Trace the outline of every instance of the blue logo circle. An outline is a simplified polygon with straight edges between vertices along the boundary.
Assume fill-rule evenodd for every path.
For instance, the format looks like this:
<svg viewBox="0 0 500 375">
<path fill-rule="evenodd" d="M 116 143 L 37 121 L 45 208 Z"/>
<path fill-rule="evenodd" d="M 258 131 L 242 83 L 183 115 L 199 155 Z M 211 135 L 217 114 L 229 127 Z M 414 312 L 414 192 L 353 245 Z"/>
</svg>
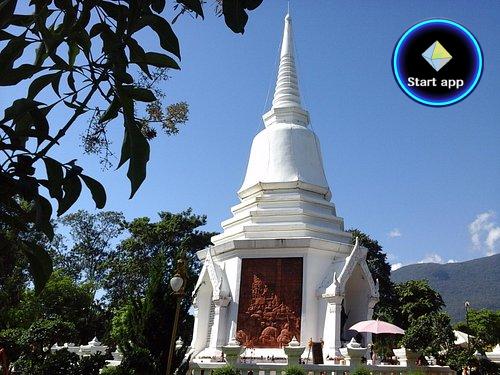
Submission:
<svg viewBox="0 0 500 375">
<path fill-rule="evenodd" d="M 483 69 L 483 55 L 479 44 L 471 32 L 461 25 L 453 21 L 445 19 L 430 19 L 416 24 L 406 31 L 399 40 L 394 50 L 392 64 L 394 75 L 398 84 L 405 94 L 414 100 L 422 104 L 432 106 L 446 106 L 454 104 L 466 98 L 475 88 L 480 80 Z"/>
</svg>

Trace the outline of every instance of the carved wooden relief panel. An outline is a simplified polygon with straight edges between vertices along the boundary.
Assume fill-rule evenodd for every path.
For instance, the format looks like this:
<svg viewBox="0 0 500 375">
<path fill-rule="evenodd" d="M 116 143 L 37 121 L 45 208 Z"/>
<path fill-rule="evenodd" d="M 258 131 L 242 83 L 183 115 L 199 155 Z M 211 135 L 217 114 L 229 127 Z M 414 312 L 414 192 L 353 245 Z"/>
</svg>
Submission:
<svg viewBox="0 0 500 375">
<path fill-rule="evenodd" d="M 278 348 L 287 345 L 294 335 L 300 341 L 302 294 L 303 258 L 259 258 L 255 259 L 242 259 L 240 294 L 236 338 L 243 346 L 251 348 Z"/>
</svg>

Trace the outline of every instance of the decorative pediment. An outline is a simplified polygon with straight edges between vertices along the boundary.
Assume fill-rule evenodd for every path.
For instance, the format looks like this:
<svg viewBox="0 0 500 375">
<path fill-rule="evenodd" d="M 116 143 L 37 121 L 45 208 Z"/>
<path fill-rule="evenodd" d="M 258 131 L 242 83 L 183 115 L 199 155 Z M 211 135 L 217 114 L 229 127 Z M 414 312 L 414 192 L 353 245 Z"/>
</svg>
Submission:
<svg viewBox="0 0 500 375">
<path fill-rule="evenodd" d="M 335 291 L 334 295 L 339 295 L 336 293 L 339 285 L 338 278 L 345 264 L 345 259 L 337 259 L 333 260 L 324 277 L 322 281 L 318 286 L 316 292 L 318 297 L 320 297 L 326 293 L 327 288 L 334 289 Z"/>
<path fill-rule="evenodd" d="M 195 296 L 207 275 L 213 290 L 213 295 L 212 299 L 215 301 L 226 301 L 228 304 L 231 299 L 231 294 L 225 270 L 220 267 L 213 259 L 211 252 L 211 246 L 206 251 L 206 255 L 203 266 L 201 271 L 196 285 L 193 292 Z"/>
<path fill-rule="evenodd" d="M 369 285 L 370 291 L 370 297 L 379 298 L 378 283 L 373 282 L 373 278 L 366 262 L 367 249 L 359 245 L 359 240 L 356 238 L 355 244 L 350 255 L 345 258 L 345 259 L 333 261 L 322 282 L 317 289 L 317 294 L 323 296 L 343 296 L 345 293 L 346 284 L 353 272 L 356 266 L 359 265 L 366 280 Z"/>
</svg>

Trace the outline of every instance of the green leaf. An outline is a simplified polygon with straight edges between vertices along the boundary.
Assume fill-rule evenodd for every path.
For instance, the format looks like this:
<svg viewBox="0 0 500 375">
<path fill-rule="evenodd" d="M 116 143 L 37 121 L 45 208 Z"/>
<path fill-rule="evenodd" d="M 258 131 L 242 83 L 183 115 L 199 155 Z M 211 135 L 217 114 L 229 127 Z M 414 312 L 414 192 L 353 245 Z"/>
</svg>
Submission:
<svg viewBox="0 0 500 375">
<path fill-rule="evenodd" d="M 34 15 L 27 15 L 15 14 L 10 18 L 9 22 L 11 26 L 12 25 L 22 27 L 27 27 L 34 23 Z"/>
<path fill-rule="evenodd" d="M 129 139 L 127 127 L 125 127 L 125 128 L 122 145 L 121 149 L 121 153 L 120 160 L 116 169 L 118 169 L 126 162 L 130 159 L 130 141 Z"/>
<path fill-rule="evenodd" d="M 160 40 L 160 46 L 166 51 L 172 53 L 180 59 L 181 59 L 180 51 L 179 42 L 177 37 L 172 29 L 171 25 L 162 17 L 154 14 L 150 14 L 143 17 L 139 23 L 139 27 L 134 31 L 137 31 L 146 26 L 148 26 L 154 30 L 158 36 Z"/>
<path fill-rule="evenodd" d="M 82 187 L 80 179 L 78 175 L 75 175 L 69 178 L 64 181 L 63 185 L 64 197 L 60 200 L 58 209 L 57 214 L 59 216 L 65 213 L 76 201 L 80 195 Z"/>
<path fill-rule="evenodd" d="M 82 49 L 85 55 L 88 55 L 90 51 L 91 47 L 91 42 L 90 37 L 86 30 L 83 28 L 75 34 L 75 40 Z"/>
<path fill-rule="evenodd" d="M 35 132 L 38 144 L 38 146 L 45 140 L 49 139 L 49 125 L 46 117 L 42 111 L 35 107 L 30 113 L 34 121 Z"/>
<path fill-rule="evenodd" d="M 151 9 L 157 13 L 161 13 L 164 9 L 166 4 L 166 0 L 153 0 L 151 3 Z"/>
<path fill-rule="evenodd" d="M 73 67 L 77 56 L 80 51 L 80 50 L 76 41 L 69 41 L 68 44 L 68 63 L 70 67 Z"/>
<path fill-rule="evenodd" d="M 63 101 L 66 106 L 70 108 L 76 110 L 74 111 L 79 110 L 77 111 L 81 110 L 81 107 L 80 106 L 69 101 L 63 100 L 65 101 Z"/>
<path fill-rule="evenodd" d="M 97 23 L 92 26 L 89 33 L 90 38 L 92 38 L 104 32 L 108 32 L 110 30 L 108 25 L 103 22 L 99 23 Z"/>
<path fill-rule="evenodd" d="M 57 199 L 58 201 L 62 198 L 63 194 L 62 188 L 63 178 L 63 167 L 61 163 L 49 157 L 44 157 L 43 160 L 46 168 L 47 176 L 48 189 L 50 197 Z"/>
<path fill-rule="evenodd" d="M 248 20 L 248 16 L 244 10 L 244 6 L 242 1 L 226 1 L 228 0 L 222 2 L 222 10 L 225 20 L 227 26 L 234 32 L 244 34 L 244 28 Z"/>
<path fill-rule="evenodd" d="M 188 9 L 193 11 L 198 15 L 203 18 L 204 18 L 203 10 L 202 8 L 201 1 L 199 0 L 177 0 L 177 2 L 182 4 Z"/>
<path fill-rule="evenodd" d="M 61 71 L 57 73 L 56 74 L 56 75 L 51 82 L 52 88 L 59 98 L 60 97 L 59 88 L 60 82 L 62 75 L 63 72 Z"/>
<path fill-rule="evenodd" d="M 41 292 L 52 273 L 53 267 L 52 260 L 50 256 L 43 247 L 35 243 L 24 243 L 21 248 L 29 263 L 30 274 L 32 275 L 35 288 L 35 292 L 38 294 Z"/>
<path fill-rule="evenodd" d="M 25 39 L 26 33 L 23 34 L 10 40 L 4 48 L 0 52 L 0 73 L 1 75 L 5 74 L 5 71 L 12 69 L 14 63 L 18 58 L 22 56 L 24 50 L 30 43 Z"/>
<path fill-rule="evenodd" d="M 43 232 L 51 241 L 54 236 L 54 230 L 52 225 L 50 221 L 52 213 L 52 207 L 49 201 L 44 197 L 39 195 L 35 202 L 36 214 L 36 218 L 35 223 L 39 230 Z"/>
<path fill-rule="evenodd" d="M 13 102 L 11 106 L 5 109 L 4 114 L 4 118 L 0 122 L 0 123 L 4 123 L 17 117 L 27 112 L 41 104 L 43 104 L 28 98 L 23 98 L 21 99 L 17 99 Z"/>
<path fill-rule="evenodd" d="M 127 87 L 128 89 L 128 95 L 133 99 L 138 101 L 147 102 L 152 102 L 157 100 L 157 99 L 152 91 L 148 89 L 135 87 Z"/>
<path fill-rule="evenodd" d="M 11 39 L 16 37 L 14 35 L 7 32 L 3 30 L 0 30 L 0 41 L 6 40 L 10 40 Z"/>
<path fill-rule="evenodd" d="M 142 64 L 144 63 L 150 65 L 158 67 L 166 68 L 170 68 L 179 70 L 180 68 L 176 61 L 172 58 L 164 54 L 153 52 L 146 52 L 142 59 L 136 60 L 131 59 L 130 63 Z"/>
<path fill-rule="evenodd" d="M 123 115 L 125 122 L 125 129 L 121 152 L 120 160 L 117 169 L 119 169 L 124 163 L 130 159 L 131 155 L 131 151 L 130 132 L 127 123 L 131 122 L 133 123 L 135 117 L 134 114 L 134 101 L 130 98 L 122 87 L 118 87 L 118 94 L 120 98 L 122 104 L 123 110 Z"/>
<path fill-rule="evenodd" d="M 13 15 L 17 4 L 17 0 L 4 0 L 0 2 L 0 28 L 2 28 L 6 25 L 7 25 L 10 19 Z"/>
<path fill-rule="evenodd" d="M 132 38 L 128 38 L 127 42 L 126 42 L 129 48 L 130 54 L 130 58 L 131 62 L 135 62 L 148 77 L 152 79 L 151 75 L 149 71 L 148 64 L 144 62 L 140 62 L 145 60 L 146 53 L 145 53 L 144 49 L 140 46 L 136 40 Z"/>
<path fill-rule="evenodd" d="M 108 1 L 102 1 L 97 5 L 102 8 L 106 14 L 112 18 L 117 21 L 128 16 L 129 12 L 129 8 L 123 5 L 119 5 Z"/>
<path fill-rule="evenodd" d="M 260 6 L 263 1 L 264 0 L 245 0 L 244 3 L 245 9 L 252 10 L 256 9 L 259 5 Z"/>
<path fill-rule="evenodd" d="M 108 108 L 101 117 L 98 122 L 101 123 L 112 120 L 118 116 L 119 110 L 121 108 L 119 98 L 115 95 L 113 99 Z"/>
<path fill-rule="evenodd" d="M 39 92 L 45 88 L 48 85 L 52 83 L 53 85 L 54 91 L 56 91 L 54 87 L 53 81 L 56 80 L 60 79 L 62 72 L 56 72 L 58 73 L 54 73 L 41 76 L 33 80 L 29 87 L 28 94 L 28 98 L 35 98 Z"/>
<path fill-rule="evenodd" d="M 67 11 L 71 9 L 72 5 L 70 0 L 55 0 L 54 3 L 54 4 L 58 9 L 65 10 Z"/>
<path fill-rule="evenodd" d="M 88 176 L 82 174 L 81 177 L 84 182 L 91 193 L 94 201 L 98 209 L 102 209 L 105 205 L 106 201 L 106 193 L 104 187 L 99 182 L 92 178 Z"/>
<path fill-rule="evenodd" d="M 131 123 L 127 121 L 126 124 L 128 132 L 130 147 L 130 160 L 127 175 L 131 183 L 131 193 L 130 198 L 132 198 L 146 177 L 146 167 L 149 160 L 150 152 L 150 147 L 148 142 L 141 131 L 137 123 Z"/>
<path fill-rule="evenodd" d="M 35 74 L 46 68 L 44 68 L 39 66 L 35 66 L 30 64 L 23 64 L 17 68 L 4 70 L 1 74 L 0 79 L 0 85 L 5 86 L 15 85 L 24 80 L 30 78 Z"/>
<path fill-rule="evenodd" d="M 68 74 L 67 81 L 68 85 L 73 92 L 76 92 L 75 81 L 74 77 L 73 72 L 71 72 Z"/>
<path fill-rule="evenodd" d="M 35 59 L 34 64 L 37 66 L 41 66 L 45 60 L 46 60 L 49 55 L 48 54 L 45 46 L 43 43 L 39 43 L 39 45 L 36 49 Z"/>
</svg>

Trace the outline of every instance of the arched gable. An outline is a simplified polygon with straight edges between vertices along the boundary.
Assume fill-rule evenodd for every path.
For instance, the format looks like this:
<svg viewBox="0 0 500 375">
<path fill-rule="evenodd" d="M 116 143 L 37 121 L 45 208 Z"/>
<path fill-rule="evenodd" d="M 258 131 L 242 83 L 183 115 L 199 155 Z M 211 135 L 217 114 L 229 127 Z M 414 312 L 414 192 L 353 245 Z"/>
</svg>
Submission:
<svg viewBox="0 0 500 375">
<path fill-rule="evenodd" d="M 369 286 L 370 292 L 370 297 L 375 298 L 379 298 L 378 283 L 373 282 L 373 278 L 366 262 L 367 249 L 361 246 L 357 237 L 356 238 L 355 244 L 350 255 L 344 259 L 334 260 L 328 270 L 322 282 L 318 287 L 317 292 L 318 295 L 339 296 L 344 296 L 347 282 L 351 276 L 356 266 L 359 265 L 366 280 Z"/>
<path fill-rule="evenodd" d="M 195 297 L 205 278 L 207 275 L 213 290 L 212 297 L 214 301 L 222 300 L 226 300 L 228 303 L 231 299 L 231 294 L 225 271 L 214 261 L 211 252 L 211 246 L 206 251 L 206 256 L 196 285 L 193 292 L 193 297 Z"/>
</svg>

